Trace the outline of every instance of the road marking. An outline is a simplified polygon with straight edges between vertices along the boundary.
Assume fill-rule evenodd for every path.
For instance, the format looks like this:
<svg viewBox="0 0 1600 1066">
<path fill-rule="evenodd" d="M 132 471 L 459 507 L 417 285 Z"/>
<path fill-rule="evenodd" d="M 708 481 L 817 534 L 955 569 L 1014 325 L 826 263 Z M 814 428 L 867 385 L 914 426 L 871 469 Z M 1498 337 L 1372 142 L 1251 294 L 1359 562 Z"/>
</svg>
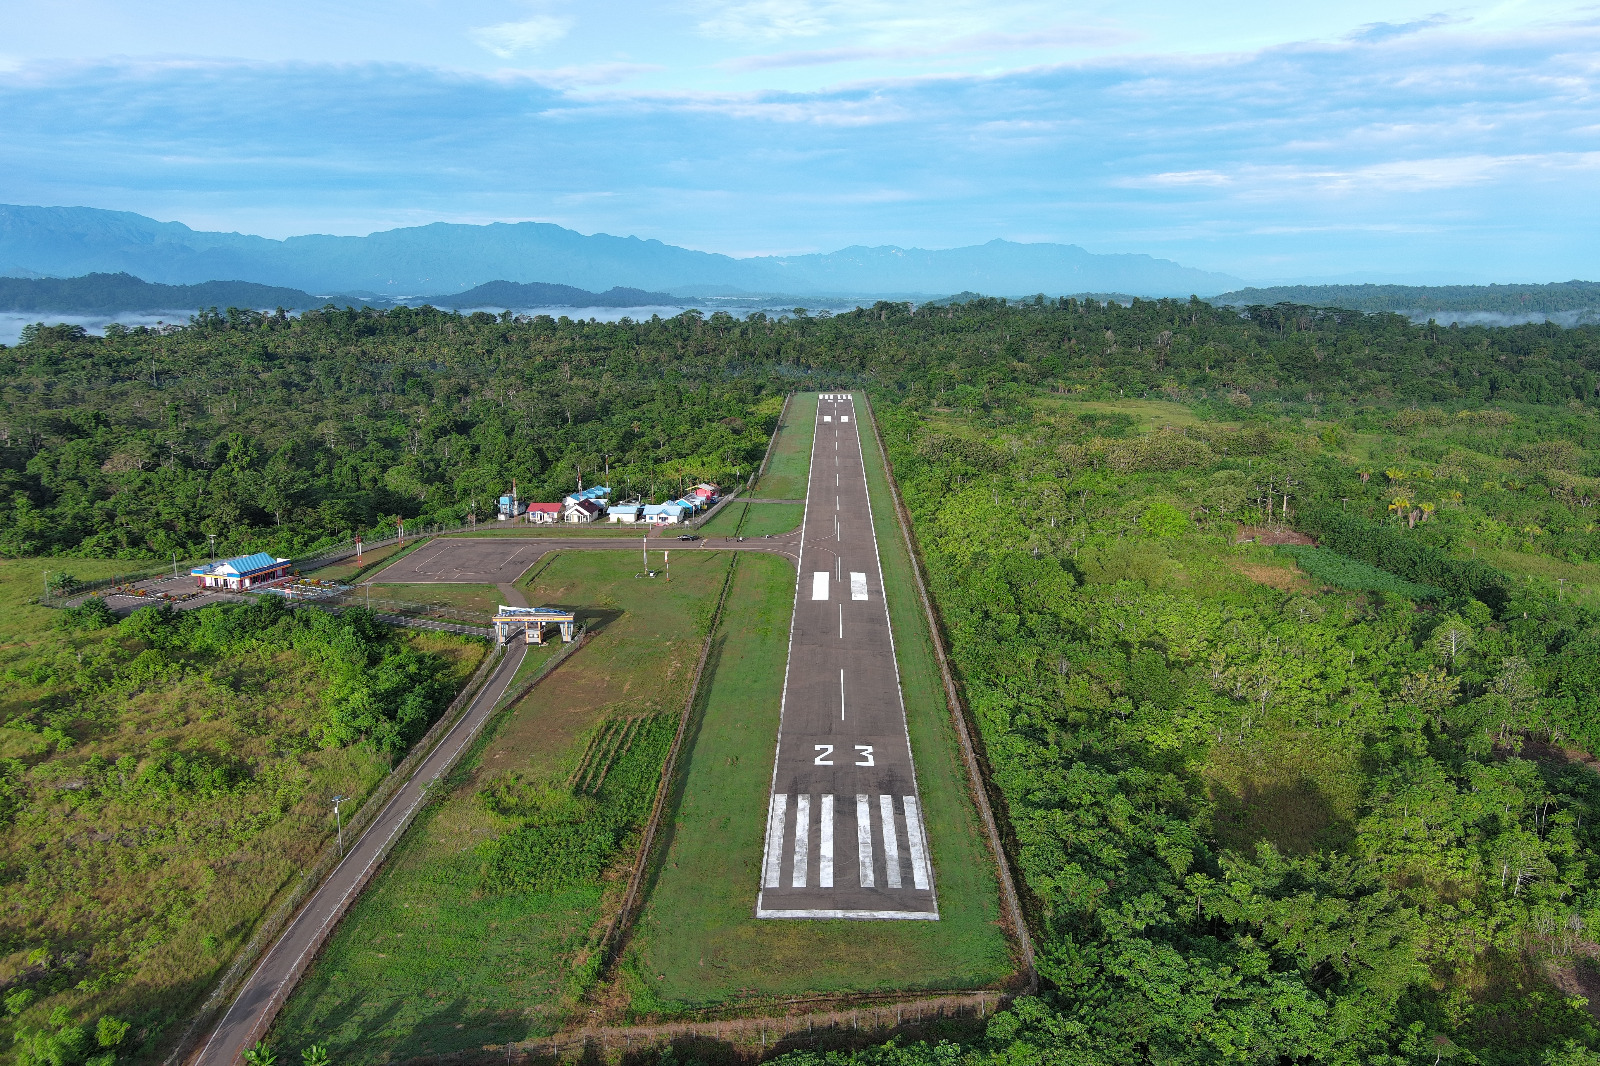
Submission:
<svg viewBox="0 0 1600 1066">
<path fill-rule="evenodd" d="M 894 821 L 894 810 L 892 797 L 886 794 L 879 794 L 879 801 L 883 835 L 888 887 L 892 889 L 902 888 L 899 861 L 897 833 Z"/>
<path fill-rule="evenodd" d="M 843 424 L 849 422 L 849 415 L 841 415 L 840 420 Z"/>
<path fill-rule="evenodd" d="M 869 802 L 866 794 L 856 794 L 857 812 L 856 820 L 858 841 L 859 887 L 868 888 L 875 887 L 875 880 Z"/>
<path fill-rule="evenodd" d="M 841 721 L 845 721 L 845 686 L 844 669 L 840 668 L 840 675 L 841 709 Z"/>
<path fill-rule="evenodd" d="M 805 888 L 807 884 L 807 869 L 810 822 L 809 818 L 810 796 L 807 792 L 798 796 L 795 815 L 795 846 L 793 858 L 791 885 L 795 888 Z"/>
<path fill-rule="evenodd" d="M 819 888 L 834 888 L 834 871 L 833 867 L 834 847 L 834 797 L 831 793 L 821 796 L 820 822 Z"/>
<path fill-rule="evenodd" d="M 822 420 L 825 422 L 832 422 L 832 416 L 824 415 Z"/>
<path fill-rule="evenodd" d="M 842 630 L 842 602 L 839 606 L 839 639 L 842 639 L 843 635 Z"/>
<path fill-rule="evenodd" d="M 840 496 L 836 494 L 836 510 L 840 510 Z"/>
<path fill-rule="evenodd" d="M 923 831 L 917 801 L 914 796 L 907 795 L 902 798 L 907 827 L 908 849 L 910 853 L 914 887 L 920 890 L 927 890 L 928 880 L 923 842 Z"/>
<path fill-rule="evenodd" d="M 781 856 L 787 801 L 787 794 L 774 794 L 772 798 L 768 824 L 767 841 L 767 854 L 765 864 L 765 887 L 772 888 L 780 887 L 781 879 Z"/>
<path fill-rule="evenodd" d="M 815 602 L 828 600 L 829 575 L 824 571 L 814 572 L 812 598 Z"/>
<path fill-rule="evenodd" d="M 852 572 L 850 578 L 851 596 L 852 600 L 863 601 L 869 599 L 865 572 Z"/>
</svg>

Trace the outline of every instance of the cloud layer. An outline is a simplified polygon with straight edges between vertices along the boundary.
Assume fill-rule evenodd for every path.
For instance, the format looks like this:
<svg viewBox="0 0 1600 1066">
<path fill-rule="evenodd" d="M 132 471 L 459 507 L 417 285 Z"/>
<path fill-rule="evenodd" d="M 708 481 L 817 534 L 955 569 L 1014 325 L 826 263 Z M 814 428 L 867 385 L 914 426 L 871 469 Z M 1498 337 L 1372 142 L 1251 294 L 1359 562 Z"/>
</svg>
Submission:
<svg viewBox="0 0 1600 1066">
<path fill-rule="evenodd" d="M 1493 32 L 1435 19 L 1358 26 L 1335 39 L 1230 52 L 1101 55 L 1007 69 L 934 69 L 800 90 L 645 84 L 666 66 L 624 55 L 573 63 L 570 15 L 522 9 L 512 20 L 479 22 L 478 45 L 524 62 L 516 70 L 452 71 L 412 64 L 125 59 L 72 64 L 21 61 L 0 75 L 0 111 L 9 117 L 0 149 L 0 200 L 120 208 L 201 226 L 269 233 L 358 232 L 421 221 L 540 218 L 590 232 L 632 233 L 726 253 L 826 250 L 860 242 L 945 247 L 1001 237 L 1078 243 L 1095 251 L 1140 251 L 1253 278 L 1432 272 L 1514 281 L 1598 276 L 1595 187 L 1600 183 L 1600 26 L 1579 19 Z M 835 48 L 839 4 L 742 2 L 693 7 L 693 33 L 740 37 L 746 50 L 713 63 L 754 71 L 883 62 L 887 53 L 1014 55 L 1040 43 L 1009 28 L 982 30 L 981 9 L 949 4 L 917 18 L 891 7 L 851 6 L 861 43 Z M 1118 49 L 1121 29 L 1083 19 L 1078 34 Z M 1066 33 L 1042 19 L 1035 39 Z"/>
</svg>

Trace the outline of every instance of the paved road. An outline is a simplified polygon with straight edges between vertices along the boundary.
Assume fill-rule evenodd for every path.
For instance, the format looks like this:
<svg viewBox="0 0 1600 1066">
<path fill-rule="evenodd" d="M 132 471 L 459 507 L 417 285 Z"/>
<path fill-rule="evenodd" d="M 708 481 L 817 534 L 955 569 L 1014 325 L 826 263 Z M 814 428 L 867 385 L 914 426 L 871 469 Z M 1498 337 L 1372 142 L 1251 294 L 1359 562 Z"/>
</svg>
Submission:
<svg viewBox="0 0 1600 1066">
<path fill-rule="evenodd" d="M 481 728 L 523 661 L 525 645 L 514 643 L 463 716 L 363 834 L 353 842 L 345 858 L 305 904 L 251 974 L 196 1059 L 198 1066 L 234 1066 L 245 1049 L 262 1036 L 263 1022 L 275 1015 L 310 959 L 321 946 L 348 902 L 358 893 L 390 841 L 405 829 L 421 802 L 425 788 L 447 768 Z M 527 605 L 518 590 L 509 589 L 512 605 Z"/>
<path fill-rule="evenodd" d="M 890 628 L 855 410 L 849 394 L 825 394 L 819 402 L 787 668 L 756 915 L 762 918 L 938 919 L 938 910 Z"/>
</svg>

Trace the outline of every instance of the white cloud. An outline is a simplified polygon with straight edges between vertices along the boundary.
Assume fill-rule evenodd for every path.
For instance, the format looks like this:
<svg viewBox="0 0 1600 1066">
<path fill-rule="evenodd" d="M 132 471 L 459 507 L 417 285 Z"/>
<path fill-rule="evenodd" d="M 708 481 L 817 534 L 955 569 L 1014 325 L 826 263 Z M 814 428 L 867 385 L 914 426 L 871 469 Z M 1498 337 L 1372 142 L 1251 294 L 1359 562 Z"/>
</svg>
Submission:
<svg viewBox="0 0 1600 1066">
<path fill-rule="evenodd" d="M 536 15 L 523 20 L 472 29 L 468 35 L 479 45 L 500 58 L 509 59 L 520 53 L 537 50 L 565 37 L 572 27 L 573 20 L 564 16 Z"/>
</svg>

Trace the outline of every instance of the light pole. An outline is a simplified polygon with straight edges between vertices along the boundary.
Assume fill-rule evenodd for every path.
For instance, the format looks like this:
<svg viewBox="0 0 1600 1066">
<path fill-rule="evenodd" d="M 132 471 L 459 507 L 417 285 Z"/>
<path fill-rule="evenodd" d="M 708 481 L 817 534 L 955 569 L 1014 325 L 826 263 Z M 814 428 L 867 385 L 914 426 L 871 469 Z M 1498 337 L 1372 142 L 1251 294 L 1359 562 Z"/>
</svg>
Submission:
<svg viewBox="0 0 1600 1066">
<path fill-rule="evenodd" d="M 212 564 L 215 565 L 215 544 L 216 534 L 208 534 L 208 539 L 210 547 L 210 555 Z"/>
<path fill-rule="evenodd" d="M 341 858 L 343 857 L 342 828 L 342 818 L 340 810 L 340 805 L 347 797 L 340 795 L 332 798 L 332 802 L 335 808 L 339 853 Z"/>
</svg>

